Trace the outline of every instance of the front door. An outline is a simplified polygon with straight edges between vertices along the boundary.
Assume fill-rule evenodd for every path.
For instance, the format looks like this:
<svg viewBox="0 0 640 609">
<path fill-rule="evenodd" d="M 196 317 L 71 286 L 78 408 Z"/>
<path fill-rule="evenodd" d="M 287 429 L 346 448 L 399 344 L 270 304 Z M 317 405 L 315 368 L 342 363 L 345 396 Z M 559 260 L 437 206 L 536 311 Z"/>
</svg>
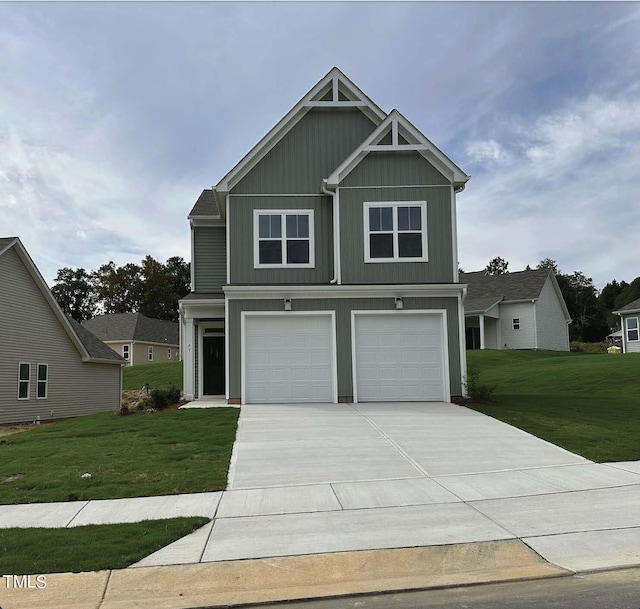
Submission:
<svg viewBox="0 0 640 609">
<path fill-rule="evenodd" d="M 225 344 L 223 336 L 203 336 L 203 395 L 225 395 Z"/>
</svg>

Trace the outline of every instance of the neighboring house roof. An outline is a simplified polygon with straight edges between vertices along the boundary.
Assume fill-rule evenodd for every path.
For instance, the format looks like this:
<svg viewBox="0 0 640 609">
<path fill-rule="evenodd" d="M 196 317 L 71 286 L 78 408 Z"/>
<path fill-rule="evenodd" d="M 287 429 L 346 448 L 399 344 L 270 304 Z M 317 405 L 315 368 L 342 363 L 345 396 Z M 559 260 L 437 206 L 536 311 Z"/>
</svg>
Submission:
<svg viewBox="0 0 640 609">
<path fill-rule="evenodd" d="M 92 319 L 84 321 L 82 325 L 93 333 L 103 341 L 121 341 L 126 340 L 173 345 L 179 345 L 179 327 L 178 323 L 162 320 L 148 318 L 140 313 L 123 313 L 121 314 L 110 314 L 98 316 Z"/>
<path fill-rule="evenodd" d="M 468 287 L 464 305 L 466 314 L 474 314 L 483 313 L 500 302 L 534 301 L 538 299 L 547 279 L 551 276 L 554 287 L 559 297 L 566 319 L 571 320 L 554 275 L 549 269 L 537 269 L 491 275 L 483 271 L 464 273 L 460 273 L 460 283 L 466 283 Z"/>
<path fill-rule="evenodd" d="M 211 189 L 205 189 L 202 192 L 188 216 L 188 220 L 194 217 L 203 218 L 221 219 L 221 210 L 214 191 Z"/>
<path fill-rule="evenodd" d="M 623 307 L 613 312 L 613 313 L 617 314 L 632 313 L 640 313 L 640 297 L 639 299 L 634 300 Z"/>
<path fill-rule="evenodd" d="M 18 237 L 0 238 L 0 256 L 13 247 L 16 252 L 63 328 L 80 354 L 83 361 L 94 363 L 124 364 L 125 360 L 88 331 L 81 328 L 80 324 L 69 318 L 64 314 L 39 271 Z"/>
</svg>

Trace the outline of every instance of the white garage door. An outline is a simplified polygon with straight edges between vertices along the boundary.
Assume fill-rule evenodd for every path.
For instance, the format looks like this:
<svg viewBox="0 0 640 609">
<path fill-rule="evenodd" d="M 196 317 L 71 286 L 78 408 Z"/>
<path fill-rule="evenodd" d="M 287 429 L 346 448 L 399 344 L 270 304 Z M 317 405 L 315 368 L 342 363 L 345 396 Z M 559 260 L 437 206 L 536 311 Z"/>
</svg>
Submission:
<svg viewBox="0 0 640 609">
<path fill-rule="evenodd" d="M 292 315 L 258 316 L 247 315 L 244 319 L 244 395 L 246 403 L 334 402 L 334 345 L 332 317 L 328 315 Z"/>
<path fill-rule="evenodd" d="M 355 314 L 354 319 L 356 385 L 358 402 L 377 401 L 442 401 L 447 399 L 446 352 L 444 341 L 443 316 L 438 314 Z"/>
</svg>

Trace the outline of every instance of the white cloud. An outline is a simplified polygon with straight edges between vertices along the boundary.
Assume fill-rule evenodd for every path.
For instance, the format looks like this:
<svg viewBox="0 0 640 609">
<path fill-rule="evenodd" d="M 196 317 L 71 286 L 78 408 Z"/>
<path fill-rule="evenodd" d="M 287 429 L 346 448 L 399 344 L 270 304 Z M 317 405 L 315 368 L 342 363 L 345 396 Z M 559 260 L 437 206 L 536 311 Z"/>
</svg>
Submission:
<svg viewBox="0 0 640 609">
<path fill-rule="evenodd" d="M 482 141 L 473 141 L 467 144 L 466 149 L 467 156 L 471 162 L 481 163 L 492 162 L 502 164 L 510 161 L 510 156 L 504 148 L 494 139 Z"/>
</svg>

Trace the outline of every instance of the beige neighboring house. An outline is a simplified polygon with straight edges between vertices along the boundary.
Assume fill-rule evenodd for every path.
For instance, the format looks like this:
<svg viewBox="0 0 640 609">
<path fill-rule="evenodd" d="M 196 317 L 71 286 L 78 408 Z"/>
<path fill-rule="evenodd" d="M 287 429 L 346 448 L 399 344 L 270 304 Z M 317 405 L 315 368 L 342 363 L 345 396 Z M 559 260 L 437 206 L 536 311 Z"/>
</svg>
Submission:
<svg viewBox="0 0 640 609">
<path fill-rule="evenodd" d="M 568 325 L 571 319 L 555 276 L 550 269 L 532 269 L 489 276 L 485 271 L 466 273 L 460 273 L 460 282 L 467 284 L 467 294 L 464 302 L 466 343 L 467 349 L 536 349 L 569 351 L 569 334 Z"/>
<path fill-rule="evenodd" d="M 623 307 L 614 313 L 620 316 L 622 329 L 621 332 L 623 353 L 640 353 L 640 299 L 636 299 Z"/>
<path fill-rule="evenodd" d="M 121 396 L 123 359 L 81 325 L 65 316 L 20 240 L 16 237 L 0 238 L 0 424 L 50 420 L 89 414 L 100 411 L 115 410 L 119 407 Z"/>
<path fill-rule="evenodd" d="M 101 315 L 83 322 L 83 326 L 93 333 L 124 358 L 131 366 L 135 365 L 175 361 L 179 361 L 179 323 L 149 318 L 139 313 L 122 313 Z"/>
</svg>

